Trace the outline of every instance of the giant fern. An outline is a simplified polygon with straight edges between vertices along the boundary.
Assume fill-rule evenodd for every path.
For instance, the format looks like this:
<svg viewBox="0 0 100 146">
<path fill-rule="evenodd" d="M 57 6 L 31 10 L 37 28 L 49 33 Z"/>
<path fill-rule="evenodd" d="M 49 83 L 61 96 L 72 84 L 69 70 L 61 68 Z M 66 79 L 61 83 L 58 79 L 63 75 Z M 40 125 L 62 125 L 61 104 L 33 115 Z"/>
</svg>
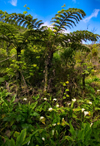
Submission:
<svg viewBox="0 0 100 146">
<path fill-rule="evenodd" d="M 51 22 L 53 22 L 53 30 L 57 31 L 55 32 L 57 33 L 62 30 L 67 30 L 66 26 L 67 27 L 72 28 L 70 27 L 76 26 L 76 22 L 77 24 L 81 19 L 82 21 L 82 17 L 83 19 L 85 15 L 86 16 L 85 12 L 83 10 L 75 8 L 70 8 L 67 10 L 62 9 L 61 11 L 57 11 L 59 12 L 54 16 L 56 17 L 53 17 Z"/>
<path fill-rule="evenodd" d="M 33 18 L 30 14 L 25 16 L 25 14 L 19 14 L 21 13 L 17 14 L 16 13 L 8 14 L 6 11 L 6 13 L 0 10 L 0 19 L 4 22 L 17 25 L 18 26 L 23 26 L 24 28 L 33 29 L 40 29 L 42 24 L 43 24 L 42 20 L 38 20 L 37 18 L 33 19 Z M 44 28 L 43 26 L 42 28 Z"/>
</svg>

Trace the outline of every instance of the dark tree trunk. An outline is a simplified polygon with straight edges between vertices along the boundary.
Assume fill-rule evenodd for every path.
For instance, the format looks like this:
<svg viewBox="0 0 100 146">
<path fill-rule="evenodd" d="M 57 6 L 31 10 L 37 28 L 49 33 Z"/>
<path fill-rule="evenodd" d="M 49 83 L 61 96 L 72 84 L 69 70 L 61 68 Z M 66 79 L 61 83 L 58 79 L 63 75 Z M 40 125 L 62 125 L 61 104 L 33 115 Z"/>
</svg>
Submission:
<svg viewBox="0 0 100 146">
<path fill-rule="evenodd" d="M 50 87 L 50 72 L 52 60 L 53 56 L 53 52 L 49 52 L 47 58 L 45 62 L 45 73 L 44 86 L 44 91 L 47 92 L 47 89 L 51 88 Z"/>
<path fill-rule="evenodd" d="M 83 79 L 82 83 L 83 81 L 83 90 L 85 90 L 85 72 L 83 75 L 82 81 Z"/>
<path fill-rule="evenodd" d="M 20 68 L 20 63 L 18 63 L 19 67 L 17 70 L 17 79 L 16 77 L 18 86 L 17 93 L 17 98 L 18 96 L 18 95 L 21 90 L 21 75 L 20 71 L 21 67 Z M 17 61 L 19 62 L 21 59 L 20 54 L 21 56 L 21 48 L 19 46 L 17 49 Z"/>
</svg>

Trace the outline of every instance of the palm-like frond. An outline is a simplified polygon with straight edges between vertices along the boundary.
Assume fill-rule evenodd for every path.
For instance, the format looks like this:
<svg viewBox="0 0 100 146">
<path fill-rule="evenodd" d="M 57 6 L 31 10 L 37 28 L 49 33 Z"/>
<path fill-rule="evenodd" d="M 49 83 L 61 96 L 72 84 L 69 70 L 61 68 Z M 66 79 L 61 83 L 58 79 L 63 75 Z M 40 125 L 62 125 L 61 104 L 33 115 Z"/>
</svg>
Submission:
<svg viewBox="0 0 100 146">
<path fill-rule="evenodd" d="M 81 20 L 82 20 L 83 17 L 86 16 L 85 12 L 83 10 L 74 8 L 71 8 L 67 10 L 62 9 L 61 11 L 57 11 L 59 12 L 55 15 L 54 19 L 53 17 L 51 22 L 55 23 L 53 25 L 53 29 L 56 30 L 56 34 L 57 33 L 63 29 L 66 29 L 66 27 L 72 28 L 70 27 L 76 26 L 76 22 L 77 23 Z"/>
<path fill-rule="evenodd" d="M 1 15 L 0 20 L 2 20 L 4 22 L 12 24 L 19 26 L 21 26 L 32 29 L 40 29 L 42 24 L 43 24 L 42 20 L 38 20 L 36 17 L 36 19 L 32 19 L 34 18 L 30 15 L 26 15 L 25 17 L 25 14 L 19 14 L 21 13 L 17 14 L 15 13 L 9 14 L 2 11 L 0 11 L 0 17 Z"/>
<path fill-rule="evenodd" d="M 97 40 L 100 36 L 100 35 L 96 34 L 93 33 L 86 30 L 82 30 L 84 31 L 74 31 L 74 32 L 69 34 L 69 37 L 71 42 L 76 42 L 74 41 L 78 42 L 79 41 L 80 43 L 81 40 L 88 41 L 86 40 L 93 41 L 97 41 Z"/>
</svg>

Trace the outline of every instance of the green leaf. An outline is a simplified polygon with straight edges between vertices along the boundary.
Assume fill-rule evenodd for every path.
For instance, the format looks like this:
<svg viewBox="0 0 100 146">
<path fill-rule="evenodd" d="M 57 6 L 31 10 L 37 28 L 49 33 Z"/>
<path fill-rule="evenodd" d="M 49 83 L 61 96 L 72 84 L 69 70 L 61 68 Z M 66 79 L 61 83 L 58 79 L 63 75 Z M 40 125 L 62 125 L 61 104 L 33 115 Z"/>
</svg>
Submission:
<svg viewBox="0 0 100 146">
<path fill-rule="evenodd" d="M 11 102 L 11 103 L 15 101 L 16 95 L 16 93 L 12 98 L 10 102 Z"/>
<path fill-rule="evenodd" d="M 17 137 L 21 134 L 19 132 L 15 131 L 14 133 L 14 137 Z"/>
<path fill-rule="evenodd" d="M 23 6 L 26 7 L 28 5 L 26 4 Z"/>
<path fill-rule="evenodd" d="M 100 110 L 100 108 L 96 107 L 95 106 L 95 110 Z"/>
<path fill-rule="evenodd" d="M 22 146 L 24 141 L 26 137 L 26 129 L 24 129 L 24 131 L 23 129 L 18 137 L 17 136 L 16 146 Z"/>
<path fill-rule="evenodd" d="M 33 116 L 39 116 L 39 115 L 36 111 L 35 113 L 34 111 Z"/>
<path fill-rule="evenodd" d="M 66 92 L 70 90 L 68 89 L 65 90 Z"/>
<path fill-rule="evenodd" d="M 0 79 L 0 83 L 4 82 L 5 80 L 2 76 Z"/>
<path fill-rule="evenodd" d="M 66 99 L 65 95 L 64 97 L 63 95 L 63 99 Z"/>
<path fill-rule="evenodd" d="M 37 100 L 36 102 L 32 104 L 32 108 L 33 110 L 36 106 L 38 102 Z"/>
<path fill-rule="evenodd" d="M 10 142 L 10 146 L 15 146 L 15 142 L 13 138 L 11 138 Z"/>
<path fill-rule="evenodd" d="M 27 11 L 24 11 L 23 14 L 27 14 Z"/>
<path fill-rule="evenodd" d="M 62 7 L 62 8 L 67 6 L 65 5 L 65 3 Z"/>
<path fill-rule="evenodd" d="M 25 7 L 29 10 L 31 9 L 29 7 Z"/>
<path fill-rule="evenodd" d="M 64 139 L 67 139 L 69 141 L 74 141 L 72 137 L 68 136 L 65 136 Z"/>
<path fill-rule="evenodd" d="M 23 144 L 24 145 L 30 141 L 32 136 L 30 134 L 30 136 L 26 138 Z"/>
<path fill-rule="evenodd" d="M 72 136 L 76 136 L 76 133 L 72 124 L 71 123 L 70 121 L 70 130 L 69 130 L 72 135 Z"/>
</svg>

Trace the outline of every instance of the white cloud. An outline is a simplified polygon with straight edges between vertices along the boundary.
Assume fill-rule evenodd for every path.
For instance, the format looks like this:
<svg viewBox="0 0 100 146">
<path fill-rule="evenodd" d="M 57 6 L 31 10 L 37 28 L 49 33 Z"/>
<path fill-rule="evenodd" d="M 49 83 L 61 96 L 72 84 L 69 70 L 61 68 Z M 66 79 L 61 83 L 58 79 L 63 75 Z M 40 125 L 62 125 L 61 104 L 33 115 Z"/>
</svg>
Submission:
<svg viewBox="0 0 100 146">
<path fill-rule="evenodd" d="M 44 24 L 41 25 L 44 26 L 50 27 L 50 24 L 47 20 L 45 23 L 44 21 Z"/>
<path fill-rule="evenodd" d="M 43 25 L 42 23 L 42 26 L 46 26 L 50 28 L 51 30 L 53 26 L 54 25 L 51 25 L 47 20 L 46 23 L 45 21 Z M 70 33 L 70 31 L 68 30 L 63 30 L 60 32 L 66 33 Z"/>
<path fill-rule="evenodd" d="M 64 30 L 61 32 L 66 33 L 70 33 L 70 31 L 68 30 Z"/>
<path fill-rule="evenodd" d="M 76 3 L 76 0 L 72 0 L 72 1 Z"/>
<path fill-rule="evenodd" d="M 17 0 L 12 0 L 8 2 L 10 3 L 14 6 L 17 6 Z"/>
<path fill-rule="evenodd" d="M 95 9 L 93 13 L 88 17 L 83 20 L 85 23 L 89 22 L 92 17 L 97 17 L 98 13 L 99 13 L 100 9 Z"/>
</svg>

